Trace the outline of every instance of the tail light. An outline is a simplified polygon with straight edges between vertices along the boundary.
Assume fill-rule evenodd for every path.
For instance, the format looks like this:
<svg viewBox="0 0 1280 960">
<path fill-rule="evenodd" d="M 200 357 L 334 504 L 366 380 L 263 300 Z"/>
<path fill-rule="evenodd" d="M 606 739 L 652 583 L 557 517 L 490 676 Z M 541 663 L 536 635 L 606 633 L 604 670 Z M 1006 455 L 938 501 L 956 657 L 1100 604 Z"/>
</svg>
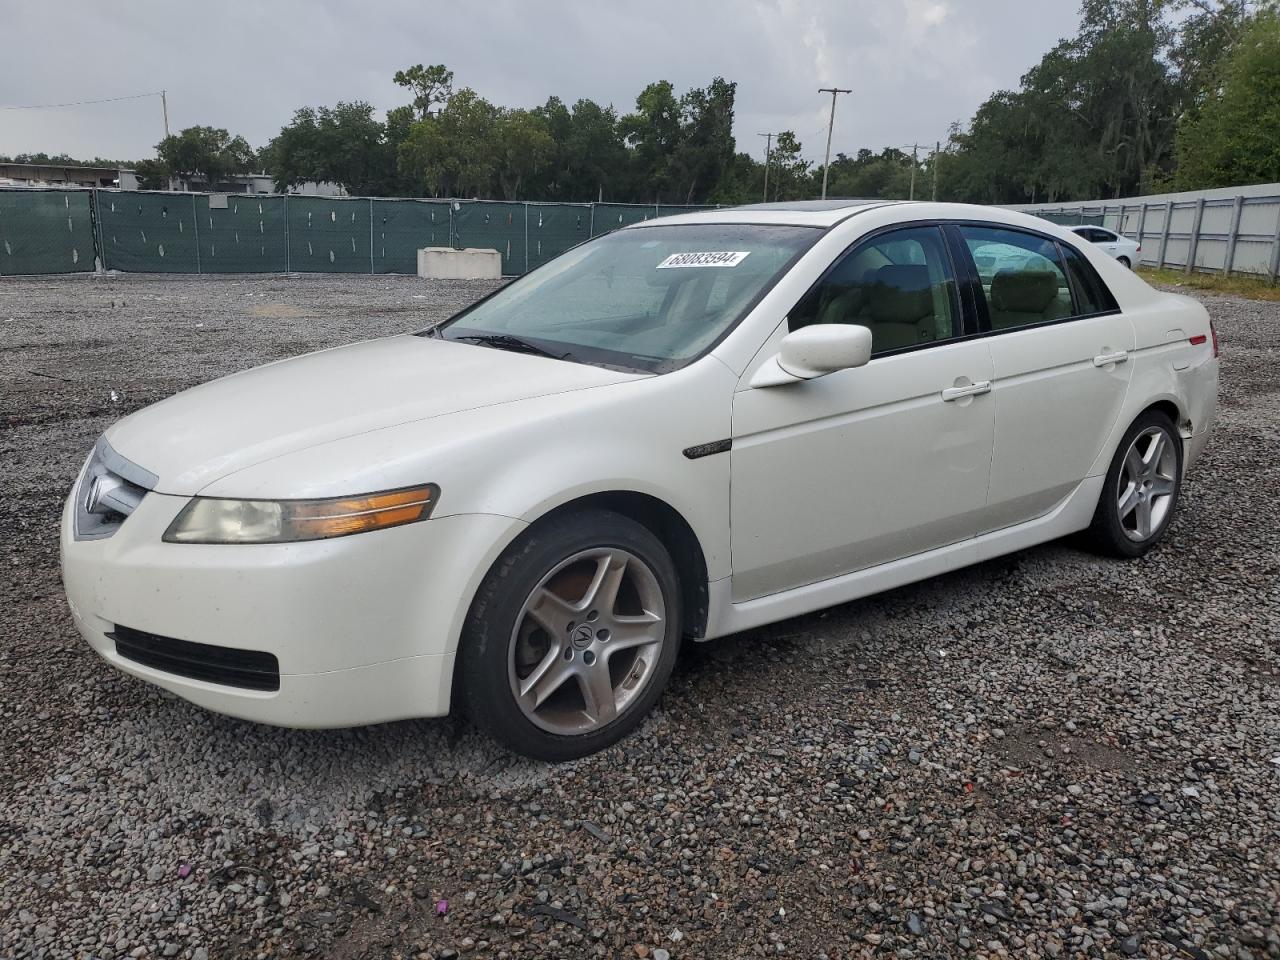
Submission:
<svg viewBox="0 0 1280 960">
<path fill-rule="evenodd" d="M 1189 338 L 1189 343 L 1194 346 L 1203 345 L 1212 338 L 1212 351 L 1215 358 L 1219 357 L 1219 343 L 1216 328 L 1210 319 L 1210 335 L 1201 334 L 1193 336 Z"/>
</svg>

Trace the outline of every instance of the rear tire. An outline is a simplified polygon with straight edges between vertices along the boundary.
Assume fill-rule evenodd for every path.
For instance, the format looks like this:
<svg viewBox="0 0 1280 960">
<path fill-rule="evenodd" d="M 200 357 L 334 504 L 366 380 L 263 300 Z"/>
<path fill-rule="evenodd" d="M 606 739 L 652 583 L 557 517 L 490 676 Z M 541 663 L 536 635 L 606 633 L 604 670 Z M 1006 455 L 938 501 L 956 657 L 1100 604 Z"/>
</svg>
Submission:
<svg viewBox="0 0 1280 960">
<path fill-rule="evenodd" d="M 1118 262 L 1127 269 L 1132 269 L 1132 264 L 1128 257 L 1122 256 L 1117 258 Z"/>
<path fill-rule="evenodd" d="M 535 524 L 511 545 L 486 576 L 473 603 L 462 635 L 459 670 L 467 710 L 475 725 L 516 752 L 533 758 L 558 762 L 585 756 L 615 743 L 636 728 L 658 700 L 674 666 L 682 633 L 681 593 L 676 568 L 663 544 L 647 528 L 620 514 L 599 508 L 558 515 Z"/>
<path fill-rule="evenodd" d="M 1152 409 L 1141 415 L 1125 433 L 1106 475 L 1104 486 L 1089 532 L 1090 539 L 1101 552 L 1117 557 L 1138 558 L 1151 550 L 1164 536 L 1178 506 L 1183 465 L 1183 447 L 1175 426 L 1165 414 Z"/>
</svg>

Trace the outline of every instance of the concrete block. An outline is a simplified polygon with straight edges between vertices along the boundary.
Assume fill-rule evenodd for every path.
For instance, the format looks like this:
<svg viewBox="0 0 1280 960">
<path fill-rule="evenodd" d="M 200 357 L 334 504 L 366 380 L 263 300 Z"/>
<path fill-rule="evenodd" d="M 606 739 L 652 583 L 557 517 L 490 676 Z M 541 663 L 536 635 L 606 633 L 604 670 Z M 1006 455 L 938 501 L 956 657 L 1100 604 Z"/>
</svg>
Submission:
<svg viewBox="0 0 1280 960">
<path fill-rule="evenodd" d="M 494 249 L 469 248 L 459 249 L 440 247 L 430 247 L 417 250 L 417 272 L 419 277 L 435 279 L 499 279 L 502 275 L 502 261 L 500 253 Z"/>
</svg>

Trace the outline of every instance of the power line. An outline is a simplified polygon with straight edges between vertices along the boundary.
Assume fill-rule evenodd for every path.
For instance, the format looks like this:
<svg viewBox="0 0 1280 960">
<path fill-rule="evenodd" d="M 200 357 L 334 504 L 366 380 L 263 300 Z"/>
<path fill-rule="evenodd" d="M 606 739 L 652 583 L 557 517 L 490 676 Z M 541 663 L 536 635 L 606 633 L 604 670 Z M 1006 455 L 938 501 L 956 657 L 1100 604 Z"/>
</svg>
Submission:
<svg viewBox="0 0 1280 960">
<path fill-rule="evenodd" d="M 157 91 L 147 93 L 109 98 L 60 103 L 25 105 L 0 105 L 0 110 L 52 109 L 117 102 L 162 96 L 164 91 Z"/>
</svg>

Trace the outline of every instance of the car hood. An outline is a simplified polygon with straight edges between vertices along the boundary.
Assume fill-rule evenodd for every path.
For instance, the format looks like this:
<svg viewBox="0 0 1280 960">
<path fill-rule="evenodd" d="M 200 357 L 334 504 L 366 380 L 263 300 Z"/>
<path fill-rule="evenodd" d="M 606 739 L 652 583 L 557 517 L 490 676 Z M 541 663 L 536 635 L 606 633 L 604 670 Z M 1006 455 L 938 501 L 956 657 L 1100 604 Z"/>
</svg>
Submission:
<svg viewBox="0 0 1280 960">
<path fill-rule="evenodd" d="M 545 395 L 592 388 L 644 376 L 565 361 L 425 337 L 405 335 L 332 349 L 266 365 L 198 386 L 132 414 L 109 428 L 105 436 L 116 452 L 158 476 L 157 492 L 191 496 L 212 482 L 235 471 L 306 448 L 377 429 Z"/>
</svg>

